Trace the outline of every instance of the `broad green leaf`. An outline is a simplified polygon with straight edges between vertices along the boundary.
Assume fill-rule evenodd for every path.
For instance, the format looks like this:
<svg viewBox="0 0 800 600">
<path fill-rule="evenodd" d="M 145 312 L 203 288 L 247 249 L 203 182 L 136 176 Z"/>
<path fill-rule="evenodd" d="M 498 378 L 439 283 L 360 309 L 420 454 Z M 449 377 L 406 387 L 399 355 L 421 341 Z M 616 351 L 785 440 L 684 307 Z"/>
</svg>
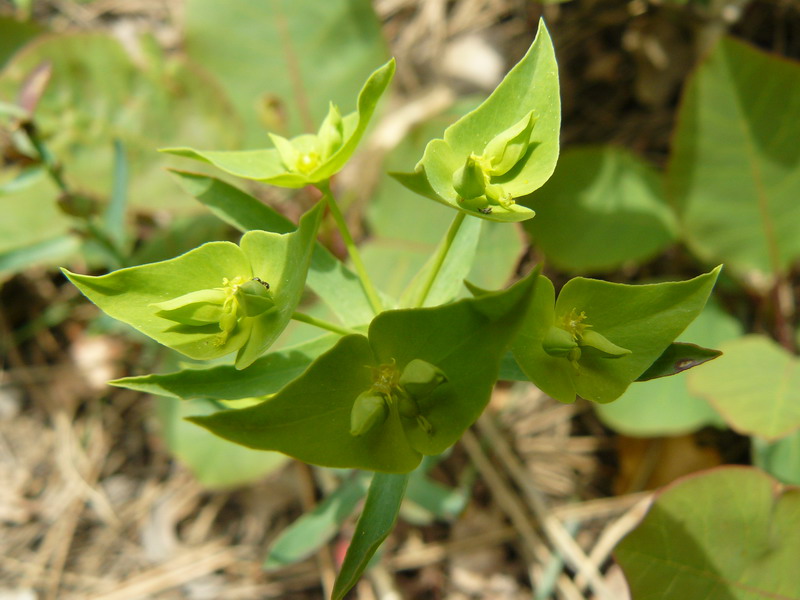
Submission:
<svg viewBox="0 0 800 600">
<path fill-rule="evenodd" d="M 679 598 L 702 598 L 726 600 L 800 600 L 800 588 L 797 583 L 797 558 L 800 554 L 800 489 L 781 486 L 774 479 L 753 468 L 725 467 L 684 478 L 658 493 L 646 517 L 616 548 L 615 555 L 625 574 L 633 599 L 668 600 Z"/>
<path fill-rule="evenodd" d="M 243 232 L 258 229 L 282 233 L 294 231 L 296 227 L 292 222 L 255 198 L 236 188 L 213 177 L 180 171 L 173 171 L 182 187 L 191 195 L 207 206 L 220 218 Z M 362 325 L 368 323 L 374 314 L 358 277 L 318 242 L 314 248 L 306 283 L 335 313 L 346 325 Z"/>
<path fill-rule="evenodd" d="M 688 281 L 640 285 L 627 285 L 575 277 L 564 285 L 556 302 L 553 285 L 545 278 L 540 278 L 525 321 L 512 347 L 515 358 L 526 375 L 543 391 L 559 401 L 572 403 L 577 395 L 594 402 L 606 403 L 616 399 L 649 367 L 702 310 L 717 278 L 718 269 Z M 566 357 L 552 356 L 545 351 L 543 342 L 551 327 L 573 317 L 584 318 L 583 324 L 631 353 L 610 359 L 583 347 L 579 360 L 573 361 Z"/>
<path fill-rule="evenodd" d="M 382 313 L 370 323 L 369 336 L 353 335 L 344 337 L 330 350 L 315 360 L 305 372 L 270 399 L 254 407 L 227 411 L 191 420 L 223 437 L 254 448 L 278 450 L 310 463 L 333 467 L 351 467 L 388 472 L 408 472 L 418 465 L 423 455 L 437 455 L 453 444 L 478 416 L 488 401 L 498 373 L 500 359 L 521 322 L 535 278 L 535 273 L 508 290 L 433 308 L 395 310 Z M 427 430 L 413 417 L 401 416 L 398 408 L 400 397 L 396 378 L 414 358 L 425 361 L 444 372 L 448 380 L 426 397 L 417 399 L 418 409 L 428 424 Z M 392 400 L 385 420 L 362 435 L 351 435 L 351 413 L 357 398 L 377 385 L 379 373 L 390 373 L 388 386 Z"/>
<path fill-rule="evenodd" d="M 338 488 L 317 505 L 314 509 L 304 514 L 281 533 L 270 546 L 263 567 L 267 571 L 281 568 L 298 562 L 310 556 L 333 538 L 367 492 L 368 479 L 365 474 L 360 473 L 343 481 Z"/>
<path fill-rule="evenodd" d="M 268 354 L 257 359 L 247 368 L 238 370 L 232 365 L 223 365 L 206 368 L 189 368 L 166 374 L 154 374 L 122 378 L 110 381 L 111 385 L 157 395 L 183 399 L 204 398 L 219 400 L 233 400 L 243 398 L 266 396 L 277 392 L 285 385 L 300 375 L 312 363 L 314 359 L 332 346 L 337 338 L 333 333 L 303 344 Z"/>
<path fill-rule="evenodd" d="M 525 228 L 549 261 L 563 269 L 575 272 L 588 272 L 614 269 L 624 264 L 644 261 L 656 255 L 675 239 L 677 231 L 676 219 L 664 200 L 661 179 L 656 171 L 634 155 L 621 148 L 573 148 L 562 155 L 551 179 L 534 196 L 522 202 L 537 212 L 536 218 L 525 222 Z"/>
<path fill-rule="evenodd" d="M 368 565 L 370 560 L 394 527 L 408 481 L 408 475 L 375 473 L 367 495 L 367 499 L 340 571 L 337 576 L 332 594 L 332 600 L 342 600 L 347 592 L 354 586 Z"/>
<path fill-rule="evenodd" d="M 724 356 L 689 374 L 688 381 L 690 390 L 695 394 L 709 401 L 724 418 L 730 427 L 744 435 L 757 435 L 771 441 L 776 440 L 800 429 L 800 361 L 769 338 L 759 335 L 749 335 L 720 345 Z"/>
<path fill-rule="evenodd" d="M 200 483 L 211 489 L 229 488 L 244 485 L 258 480 L 283 466 L 288 458 L 280 453 L 257 451 L 248 449 L 218 437 L 187 422 L 184 417 L 211 413 L 220 408 L 216 403 L 201 399 L 183 402 L 170 398 L 158 398 L 156 406 L 156 413 L 161 429 L 161 433 L 171 453 L 189 468 Z"/>
<path fill-rule="evenodd" d="M 667 175 L 667 191 L 678 209 L 687 243 L 703 259 L 710 262 L 723 262 L 740 274 L 752 271 L 774 275 L 785 272 L 800 255 L 800 237 L 797 230 L 800 189 L 800 123 L 794 116 L 800 112 L 800 66 L 795 62 L 768 55 L 734 39 L 723 38 L 694 74 L 685 89 Z"/>
<path fill-rule="evenodd" d="M 237 351 L 236 366 L 241 369 L 249 366 L 279 336 L 290 320 L 303 292 L 306 274 L 323 206 L 319 204 L 305 216 L 296 232 L 283 235 L 253 230 L 244 235 L 239 246 L 228 242 L 211 242 L 174 259 L 120 270 L 98 277 L 65 273 L 70 280 L 93 302 L 109 315 L 132 326 L 157 341 L 194 359 L 211 359 Z M 238 290 L 244 282 L 252 282 L 254 277 L 270 283 L 275 308 L 255 316 L 244 316 L 241 312 L 227 313 L 235 319 L 235 326 L 228 332 L 222 320 L 211 319 L 206 326 L 185 320 L 182 325 L 165 315 L 165 311 L 178 310 L 174 303 L 186 304 L 191 294 L 192 302 L 213 302 L 218 300 L 205 298 Z M 225 310 L 228 306 L 227 301 L 220 309 Z"/>
<path fill-rule="evenodd" d="M 518 204 L 505 205 L 487 201 L 489 193 L 484 196 L 484 206 L 473 205 L 460 197 L 454 186 L 456 175 L 471 155 L 481 155 L 493 139 L 526 118 L 533 111 L 534 122 L 527 151 L 520 161 L 506 174 L 491 177 L 490 183 L 514 198 L 529 194 L 543 185 L 553 172 L 558 156 L 560 124 L 560 103 L 557 68 L 551 41 L 544 24 L 540 22 L 537 36 L 525 57 L 513 68 L 486 101 L 445 130 L 443 139 L 434 139 L 427 146 L 413 173 L 395 173 L 396 179 L 414 192 L 475 216 L 495 221 L 508 222 L 527 220 L 533 216 L 532 210 Z"/>
<path fill-rule="evenodd" d="M 636 382 L 618 399 L 612 403 L 595 406 L 596 411 L 605 424 L 622 433 L 635 436 L 657 436 L 686 434 L 707 425 L 724 426 L 724 421 L 707 401 L 690 393 L 687 387 L 686 375 L 681 374 L 643 382 Z M 698 317 L 688 326 L 681 339 L 716 348 L 724 342 L 741 336 L 742 326 L 713 303 L 709 303 Z M 673 351 L 676 344 L 672 344 L 665 353 Z M 663 359 L 663 354 L 654 365 Z M 653 364 L 644 375 L 653 369 Z M 666 372 L 672 371 L 671 366 Z M 674 365 L 673 359 L 669 364 Z"/>
<path fill-rule="evenodd" d="M 187 54 L 212 73 L 224 86 L 246 126 L 246 148 L 261 147 L 267 141 L 266 130 L 277 131 L 283 135 L 294 135 L 309 131 L 325 117 L 329 100 L 344 108 L 352 101 L 369 73 L 388 59 L 387 50 L 380 23 L 369 0 L 272 0 L 268 2 L 254 2 L 250 0 L 188 0 L 186 6 L 185 39 Z"/>
<path fill-rule="evenodd" d="M 235 176 L 259 181 L 282 187 L 297 188 L 327 180 L 341 169 L 353 154 L 365 131 L 380 98 L 388 86 L 394 73 L 395 63 L 391 60 L 371 75 L 359 94 L 356 111 L 343 118 L 343 139 L 332 154 L 326 155 L 319 150 L 317 136 L 307 134 L 291 139 L 294 150 L 308 156 L 315 156 L 313 169 L 299 170 L 286 164 L 286 158 L 275 148 L 260 150 L 232 151 L 198 151 L 191 148 L 166 148 L 163 152 L 207 162 L 222 170 Z"/>
<path fill-rule="evenodd" d="M 751 438 L 753 464 L 761 468 L 785 484 L 800 485 L 800 430 L 776 441 L 768 442 L 757 437 Z"/>
</svg>

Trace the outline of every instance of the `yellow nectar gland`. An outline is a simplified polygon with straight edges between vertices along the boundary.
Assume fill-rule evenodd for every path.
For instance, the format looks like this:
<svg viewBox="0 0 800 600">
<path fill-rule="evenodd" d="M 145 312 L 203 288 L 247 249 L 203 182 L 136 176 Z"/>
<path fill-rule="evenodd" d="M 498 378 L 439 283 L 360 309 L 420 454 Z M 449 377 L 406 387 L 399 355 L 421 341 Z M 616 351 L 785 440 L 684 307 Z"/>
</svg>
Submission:
<svg viewBox="0 0 800 600">
<path fill-rule="evenodd" d="M 388 364 L 383 364 L 377 367 L 371 367 L 373 383 L 372 389 L 384 395 L 388 398 L 391 398 L 393 390 L 397 388 L 400 375 L 400 373 L 395 364 L 394 360 Z"/>
<path fill-rule="evenodd" d="M 566 314 L 561 320 L 561 328 L 570 333 L 575 341 L 578 341 L 586 329 L 592 326 L 584 322 L 587 318 L 586 314 L 582 311 L 578 314 L 577 310 L 574 307 L 567 316 Z"/>
<path fill-rule="evenodd" d="M 309 152 L 307 153 L 303 153 L 298 157 L 296 169 L 303 174 L 308 174 L 314 171 L 320 165 L 320 156 L 315 152 Z"/>
</svg>

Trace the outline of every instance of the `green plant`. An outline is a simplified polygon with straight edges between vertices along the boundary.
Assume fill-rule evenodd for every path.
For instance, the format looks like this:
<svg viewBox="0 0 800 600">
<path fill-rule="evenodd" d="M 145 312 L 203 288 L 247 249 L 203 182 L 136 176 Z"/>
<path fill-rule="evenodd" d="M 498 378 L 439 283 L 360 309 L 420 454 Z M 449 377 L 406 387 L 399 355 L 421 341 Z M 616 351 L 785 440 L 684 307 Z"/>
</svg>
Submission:
<svg viewBox="0 0 800 600">
<path fill-rule="evenodd" d="M 176 373 L 119 379 L 112 384 L 185 397 L 201 395 L 220 403 L 221 411 L 188 419 L 224 438 L 253 449 L 275 450 L 317 465 L 374 471 L 365 506 L 333 592 L 339 599 L 353 586 L 392 527 L 414 472 L 453 445 L 484 410 L 497 378 L 510 376 L 528 379 L 559 400 L 572 403 L 578 395 L 597 402 L 613 402 L 635 381 L 671 374 L 714 356 L 710 351 L 673 341 L 702 310 L 720 269 L 684 282 L 632 286 L 579 278 L 567 282 L 556 299 L 554 285 L 536 269 L 506 290 L 490 291 L 468 284 L 469 295 L 459 299 L 461 283 L 471 269 L 483 222 L 515 222 L 532 218 L 535 212 L 517 201 L 542 186 L 554 170 L 558 155 L 560 108 L 555 56 L 547 31 L 542 24 L 530 49 L 485 102 L 447 128 L 442 138 L 431 140 L 413 172 L 393 175 L 408 189 L 457 211 L 436 251 L 397 298 L 380 292 L 370 276 L 336 198 L 332 178 L 351 157 L 395 69 L 392 60 L 374 72 L 360 91 L 354 112 L 344 115 L 332 104 L 317 133 L 288 139 L 272 135 L 273 149 L 213 153 L 178 147 L 167 152 L 205 161 L 235 176 L 290 188 L 315 185 L 322 198 L 295 226 L 254 198 L 215 177 L 176 171 L 180 184 L 222 218 L 245 232 L 239 244 L 214 241 L 170 260 L 126 268 L 96 277 L 64 272 L 80 291 L 106 313 L 192 359 L 211 360 L 235 354 L 235 360 L 207 369 L 184 368 Z M 326 331 L 325 338 L 274 353 L 268 350 L 292 319 Z M 333 257 L 316 239 L 325 210 L 333 217 L 347 248 L 354 271 Z M 339 319 L 335 322 L 298 311 L 304 286 L 314 291 Z M 359 495 L 358 488 L 348 494 L 352 505 Z"/>
</svg>

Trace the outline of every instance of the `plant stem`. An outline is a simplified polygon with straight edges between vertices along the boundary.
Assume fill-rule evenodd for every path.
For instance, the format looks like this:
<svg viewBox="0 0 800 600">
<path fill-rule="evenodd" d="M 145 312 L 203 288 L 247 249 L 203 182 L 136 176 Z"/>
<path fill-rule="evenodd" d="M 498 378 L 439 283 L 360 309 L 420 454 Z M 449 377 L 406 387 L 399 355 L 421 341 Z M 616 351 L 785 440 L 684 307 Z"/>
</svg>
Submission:
<svg viewBox="0 0 800 600">
<path fill-rule="evenodd" d="M 292 319 L 296 321 L 301 322 L 329 331 L 336 333 L 343 336 L 355 334 L 359 334 L 359 332 L 355 330 L 346 328 L 324 320 L 318 319 L 304 313 L 297 312 L 293 312 Z"/>
<path fill-rule="evenodd" d="M 434 256 L 432 267 L 422 288 L 418 296 L 412 306 L 418 308 L 423 306 L 429 294 L 445 260 L 451 246 L 465 218 L 466 212 L 458 211 L 447 232 L 445 237 L 439 245 Z"/>
<path fill-rule="evenodd" d="M 374 312 L 377 314 L 383 311 L 383 306 L 378 294 L 367 272 L 354 241 L 347 226 L 345 219 L 331 190 L 329 181 L 327 180 L 316 184 L 318 188 L 328 200 L 328 205 L 332 215 L 341 234 L 351 260 L 367 297 Z"/>
</svg>

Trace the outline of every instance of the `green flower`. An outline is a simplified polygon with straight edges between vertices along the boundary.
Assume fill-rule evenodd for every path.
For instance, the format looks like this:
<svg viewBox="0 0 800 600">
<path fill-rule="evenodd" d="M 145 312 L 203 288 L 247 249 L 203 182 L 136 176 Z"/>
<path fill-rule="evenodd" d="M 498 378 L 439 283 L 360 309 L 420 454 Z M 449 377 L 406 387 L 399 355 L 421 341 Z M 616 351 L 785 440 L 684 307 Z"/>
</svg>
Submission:
<svg viewBox="0 0 800 600">
<path fill-rule="evenodd" d="M 157 341 L 194 359 L 205 360 L 217 358 L 236 352 L 236 368 L 246 368 L 273 343 L 287 325 L 303 293 L 306 275 L 320 220 L 322 203 L 304 215 L 296 232 L 283 235 L 261 231 L 250 231 L 243 236 L 239 245 L 228 242 L 211 242 L 173 259 L 119 270 L 99 277 L 65 273 L 83 294 L 109 315 L 132 326 Z"/>
<path fill-rule="evenodd" d="M 355 111 L 343 116 L 334 104 L 329 104 L 329 111 L 316 134 L 305 134 L 289 139 L 273 134 L 269 134 L 274 148 L 243 151 L 200 151 L 190 148 L 170 148 L 162 151 L 207 162 L 235 176 L 256 180 L 282 187 L 297 188 L 326 181 L 343 167 L 353 154 L 364 133 L 379 100 L 391 81 L 395 70 L 395 63 L 392 59 L 370 75 L 359 94 Z"/>
</svg>

